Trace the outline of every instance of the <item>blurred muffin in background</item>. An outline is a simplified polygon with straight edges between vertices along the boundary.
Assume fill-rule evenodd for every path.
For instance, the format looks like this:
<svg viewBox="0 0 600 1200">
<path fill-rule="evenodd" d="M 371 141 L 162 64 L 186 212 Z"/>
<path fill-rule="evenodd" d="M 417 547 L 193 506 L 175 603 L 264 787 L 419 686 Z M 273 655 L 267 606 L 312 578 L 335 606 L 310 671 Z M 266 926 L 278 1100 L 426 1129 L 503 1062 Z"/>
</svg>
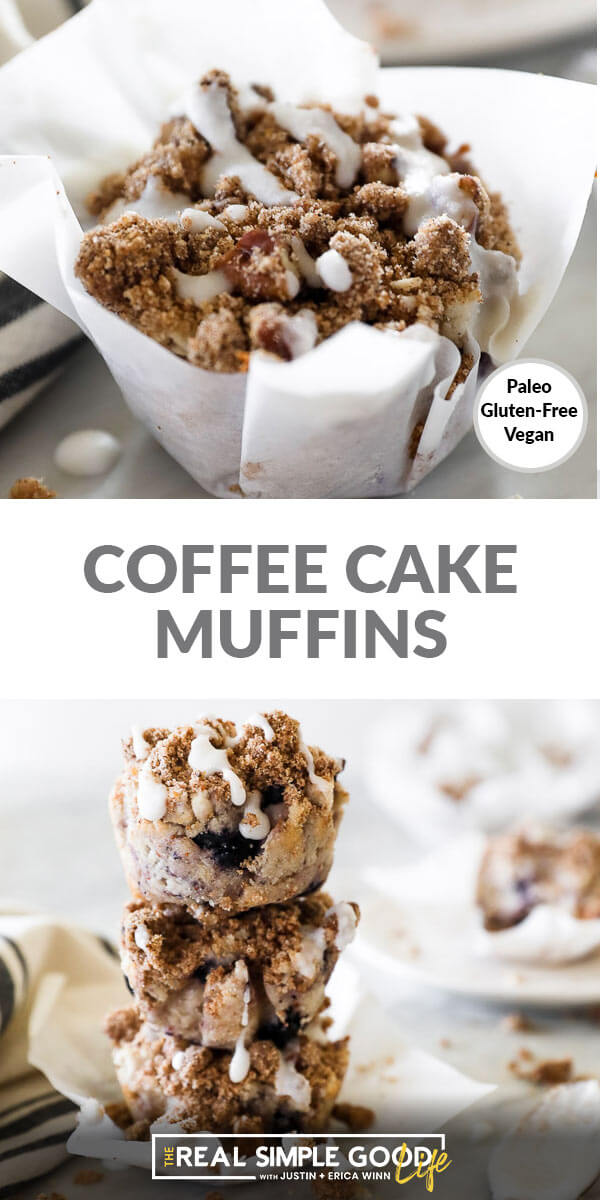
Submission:
<svg viewBox="0 0 600 1200">
<path fill-rule="evenodd" d="M 420 701 L 395 705 L 386 719 L 379 721 L 371 736 L 366 776 L 371 796 L 415 842 L 429 845 L 468 830 L 500 831 L 517 821 L 529 818 L 565 824 L 596 807 L 600 799 L 600 702 L 593 701 Z"/>
</svg>

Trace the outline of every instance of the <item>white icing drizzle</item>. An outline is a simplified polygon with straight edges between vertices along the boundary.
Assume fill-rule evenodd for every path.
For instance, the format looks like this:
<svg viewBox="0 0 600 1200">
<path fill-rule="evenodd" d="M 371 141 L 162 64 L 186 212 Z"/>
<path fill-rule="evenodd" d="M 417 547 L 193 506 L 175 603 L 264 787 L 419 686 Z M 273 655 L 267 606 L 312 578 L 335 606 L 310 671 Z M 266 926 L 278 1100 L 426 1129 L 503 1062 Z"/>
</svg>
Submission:
<svg viewBox="0 0 600 1200">
<path fill-rule="evenodd" d="M 250 1066 L 250 1055 L 245 1043 L 247 1029 L 249 1018 L 249 1007 L 251 995 L 247 965 L 242 958 L 236 962 L 234 970 L 238 977 L 245 980 L 246 985 L 243 995 L 243 1010 L 241 1020 L 242 1027 L 237 1039 L 229 1067 L 229 1078 L 234 1083 L 241 1083 L 247 1076 Z"/>
<path fill-rule="evenodd" d="M 322 288 L 322 280 L 317 270 L 316 263 L 307 250 L 300 236 L 294 235 L 291 240 L 291 246 L 296 258 L 302 274 L 307 283 L 314 288 Z"/>
<path fill-rule="evenodd" d="M 293 204 L 298 198 L 296 193 L 285 188 L 275 176 L 251 154 L 249 149 L 238 141 L 229 105 L 227 91 L 216 80 L 207 87 L 195 86 L 185 101 L 185 114 L 199 132 L 209 143 L 213 152 L 203 170 L 202 185 L 204 193 L 213 196 L 219 180 L 225 176 L 238 177 L 245 191 L 254 196 L 263 204 L 269 206 L 278 204 L 287 205 Z"/>
<path fill-rule="evenodd" d="M 244 805 L 246 798 L 246 792 L 242 781 L 232 769 L 225 748 L 219 749 L 212 745 L 211 738 L 215 736 L 215 731 L 207 722 L 202 720 L 194 726 L 195 736 L 190 748 L 188 760 L 190 766 L 206 775 L 221 773 L 225 781 L 229 784 L 232 803 L 236 806 Z"/>
<path fill-rule="evenodd" d="M 144 926 L 138 926 L 135 931 L 134 937 L 135 943 L 140 950 L 145 951 L 149 945 L 150 935 L 148 929 Z"/>
<path fill-rule="evenodd" d="M 185 1051 L 177 1051 L 174 1055 L 171 1061 L 171 1066 L 175 1071 L 179 1071 L 183 1067 L 185 1060 Z"/>
<path fill-rule="evenodd" d="M 132 746 L 135 757 L 138 761 L 144 761 L 149 755 L 151 748 L 143 736 L 144 732 L 143 727 L 136 725 L 132 725 L 131 732 Z"/>
<path fill-rule="evenodd" d="M 479 285 L 484 301 L 479 307 L 475 317 L 472 333 L 482 350 L 488 350 L 495 334 L 505 328 L 510 316 L 512 302 L 518 294 L 517 267 L 514 258 L 500 251 L 485 249 L 478 244 L 475 237 L 471 236 L 471 262 L 473 270 L 479 275 Z"/>
<path fill-rule="evenodd" d="M 269 817 L 261 808 L 262 793 L 254 789 L 249 795 L 244 806 L 244 813 L 239 826 L 239 833 L 248 840 L 264 840 L 270 832 L 271 828 Z M 257 823 L 247 821 L 249 816 L 257 818 Z"/>
<path fill-rule="evenodd" d="M 290 1098 L 295 1106 L 300 1111 L 305 1111 L 310 1107 L 311 1097 L 311 1089 L 309 1081 L 297 1071 L 294 1062 L 291 1057 L 286 1057 L 281 1053 L 275 1080 L 275 1088 L 278 1096 Z M 290 1043 L 290 1050 L 295 1053 Z"/>
<path fill-rule="evenodd" d="M 183 299 L 189 299 L 199 305 L 214 298 L 222 293 L 231 291 L 231 286 L 224 273 L 220 270 L 214 270 L 204 275 L 191 275 L 180 272 L 177 268 L 173 268 L 176 281 L 177 293 Z"/>
<path fill-rule="evenodd" d="M 320 108 L 300 108 L 288 103 L 275 102 L 268 105 L 268 109 L 272 114 L 279 125 L 290 133 L 296 140 L 304 142 L 311 136 L 315 136 L 335 154 L 337 159 L 336 174 L 336 183 L 343 188 L 351 188 L 361 166 L 361 148 L 352 138 L 341 129 L 331 112 Z"/>
<path fill-rule="evenodd" d="M 316 260 L 316 269 L 323 284 L 335 292 L 341 293 L 346 291 L 351 287 L 353 278 L 349 266 L 341 254 L 336 249 L 329 249 Z"/>
<path fill-rule="evenodd" d="M 147 760 L 139 775 L 138 784 L 137 801 L 139 813 L 142 818 L 151 821 L 160 819 L 165 815 L 167 800 L 167 788 L 153 773 L 151 762 Z"/>
<path fill-rule="evenodd" d="M 267 742 L 272 742 L 275 737 L 275 732 L 264 714 L 254 713 L 244 722 L 244 727 L 253 727 L 261 729 Z"/>
<path fill-rule="evenodd" d="M 183 228 L 188 232 L 201 232 L 208 228 L 216 228 L 226 233 L 226 227 L 216 218 L 209 213 L 201 209 L 188 207 L 180 214 L 180 222 Z"/>
<path fill-rule="evenodd" d="M 321 970 L 326 943 L 325 931 L 321 928 L 315 929 L 307 927 L 301 927 L 302 948 L 293 955 L 293 967 L 299 971 L 305 978 L 312 978 Z"/>
<path fill-rule="evenodd" d="M 307 764 L 309 780 L 311 784 L 325 796 L 328 796 L 332 790 L 330 781 L 322 778 L 316 775 L 313 755 L 306 743 L 304 742 L 300 728 L 298 730 L 299 747 L 300 751 L 305 757 Z"/>
<path fill-rule="evenodd" d="M 165 219 L 175 223 L 179 218 L 179 213 L 183 210 L 189 209 L 189 196 L 182 193 L 175 193 L 168 190 L 156 176 L 149 176 L 143 191 L 138 199 L 134 200 L 118 199 L 108 209 L 103 219 L 105 225 L 113 223 L 126 213 L 134 213 L 149 220 Z"/>
<path fill-rule="evenodd" d="M 246 1030 L 242 1029 L 237 1039 L 230 1063 L 229 1068 L 229 1078 L 234 1083 L 241 1083 L 247 1076 L 250 1066 L 250 1057 L 249 1052 L 245 1044 Z"/>
<path fill-rule="evenodd" d="M 357 924 L 357 919 L 355 911 L 350 903 L 346 902 L 341 902 L 329 909 L 325 916 L 335 915 L 338 927 L 334 943 L 337 950 L 341 952 L 351 943 L 355 935 Z"/>
</svg>

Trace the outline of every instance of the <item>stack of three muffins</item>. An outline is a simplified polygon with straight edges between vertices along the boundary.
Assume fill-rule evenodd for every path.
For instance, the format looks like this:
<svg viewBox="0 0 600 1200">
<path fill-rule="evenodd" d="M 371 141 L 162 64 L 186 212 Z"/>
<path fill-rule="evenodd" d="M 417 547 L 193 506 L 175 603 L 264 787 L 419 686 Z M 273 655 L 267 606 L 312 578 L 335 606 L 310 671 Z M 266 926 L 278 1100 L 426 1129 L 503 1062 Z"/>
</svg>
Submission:
<svg viewBox="0 0 600 1200">
<path fill-rule="evenodd" d="M 347 795 L 336 779 L 344 764 L 305 744 L 297 721 L 280 712 L 252 717 L 238 734 L 234 725 L 209 715 L 173 732 L 161 729 L 136 730 L 125 746 L 126 766 L 111 796 L 111 814 L 133 900 L 125 909 L 121 939 L 123 969 L 134 999 L 132 1007 L 114 1012 L 107 1022 L 117 1074 L 132 1120 L 149 1124 L 159 1119 L 176 1123 L 186 1130 L 237 1133 L 319 1132 L 325 1129 L 348 1064 L 348 1041 L 328 1041 L 325 988 L 339 955 L 353 937 L 360 911 L 353 903 L 334 904 L 321 889 L 331 867 L 335 839 Z"/>
</svg>

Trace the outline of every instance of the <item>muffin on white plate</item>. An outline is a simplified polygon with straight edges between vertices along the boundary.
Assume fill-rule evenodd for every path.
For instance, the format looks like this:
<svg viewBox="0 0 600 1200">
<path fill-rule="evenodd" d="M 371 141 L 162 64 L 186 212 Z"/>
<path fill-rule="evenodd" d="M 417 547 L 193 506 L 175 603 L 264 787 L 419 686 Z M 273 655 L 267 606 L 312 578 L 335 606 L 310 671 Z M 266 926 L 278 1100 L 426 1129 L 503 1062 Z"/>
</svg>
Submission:
<svg viewBox="0 0 600 1200">
<path fill-rule="evenodd" d="M 562 823 L 594 808 L 600 797 L 600 706 L 597 702 L 561 701 L 425 701 L 395 705 L 387 718 L 379 721 L 372 733 L 366 778 L 372 797 L 416 841 L 428 844 L 475 828 L 490 832 L 506 829 L 516 821 L 531 818 Z"/>
</svg>

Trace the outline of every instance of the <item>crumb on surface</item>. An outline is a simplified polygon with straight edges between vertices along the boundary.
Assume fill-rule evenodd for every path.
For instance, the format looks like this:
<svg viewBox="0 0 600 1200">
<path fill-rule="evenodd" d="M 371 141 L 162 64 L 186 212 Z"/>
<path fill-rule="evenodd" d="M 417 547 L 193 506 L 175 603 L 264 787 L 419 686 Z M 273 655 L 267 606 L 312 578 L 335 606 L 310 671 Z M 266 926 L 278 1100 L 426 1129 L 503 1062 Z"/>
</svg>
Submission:
<svg viewBox="0 0 600 1200">
<path fill-rule="evenodd" d="M 519 1012 L 514 1012 L 504 1016 L 501 1021 L 501 1027 L 506 1033 L 529 1032 L 534 1032 L 537 1027 L 530 1017 L 523 1013 Z"/>
</svg>

